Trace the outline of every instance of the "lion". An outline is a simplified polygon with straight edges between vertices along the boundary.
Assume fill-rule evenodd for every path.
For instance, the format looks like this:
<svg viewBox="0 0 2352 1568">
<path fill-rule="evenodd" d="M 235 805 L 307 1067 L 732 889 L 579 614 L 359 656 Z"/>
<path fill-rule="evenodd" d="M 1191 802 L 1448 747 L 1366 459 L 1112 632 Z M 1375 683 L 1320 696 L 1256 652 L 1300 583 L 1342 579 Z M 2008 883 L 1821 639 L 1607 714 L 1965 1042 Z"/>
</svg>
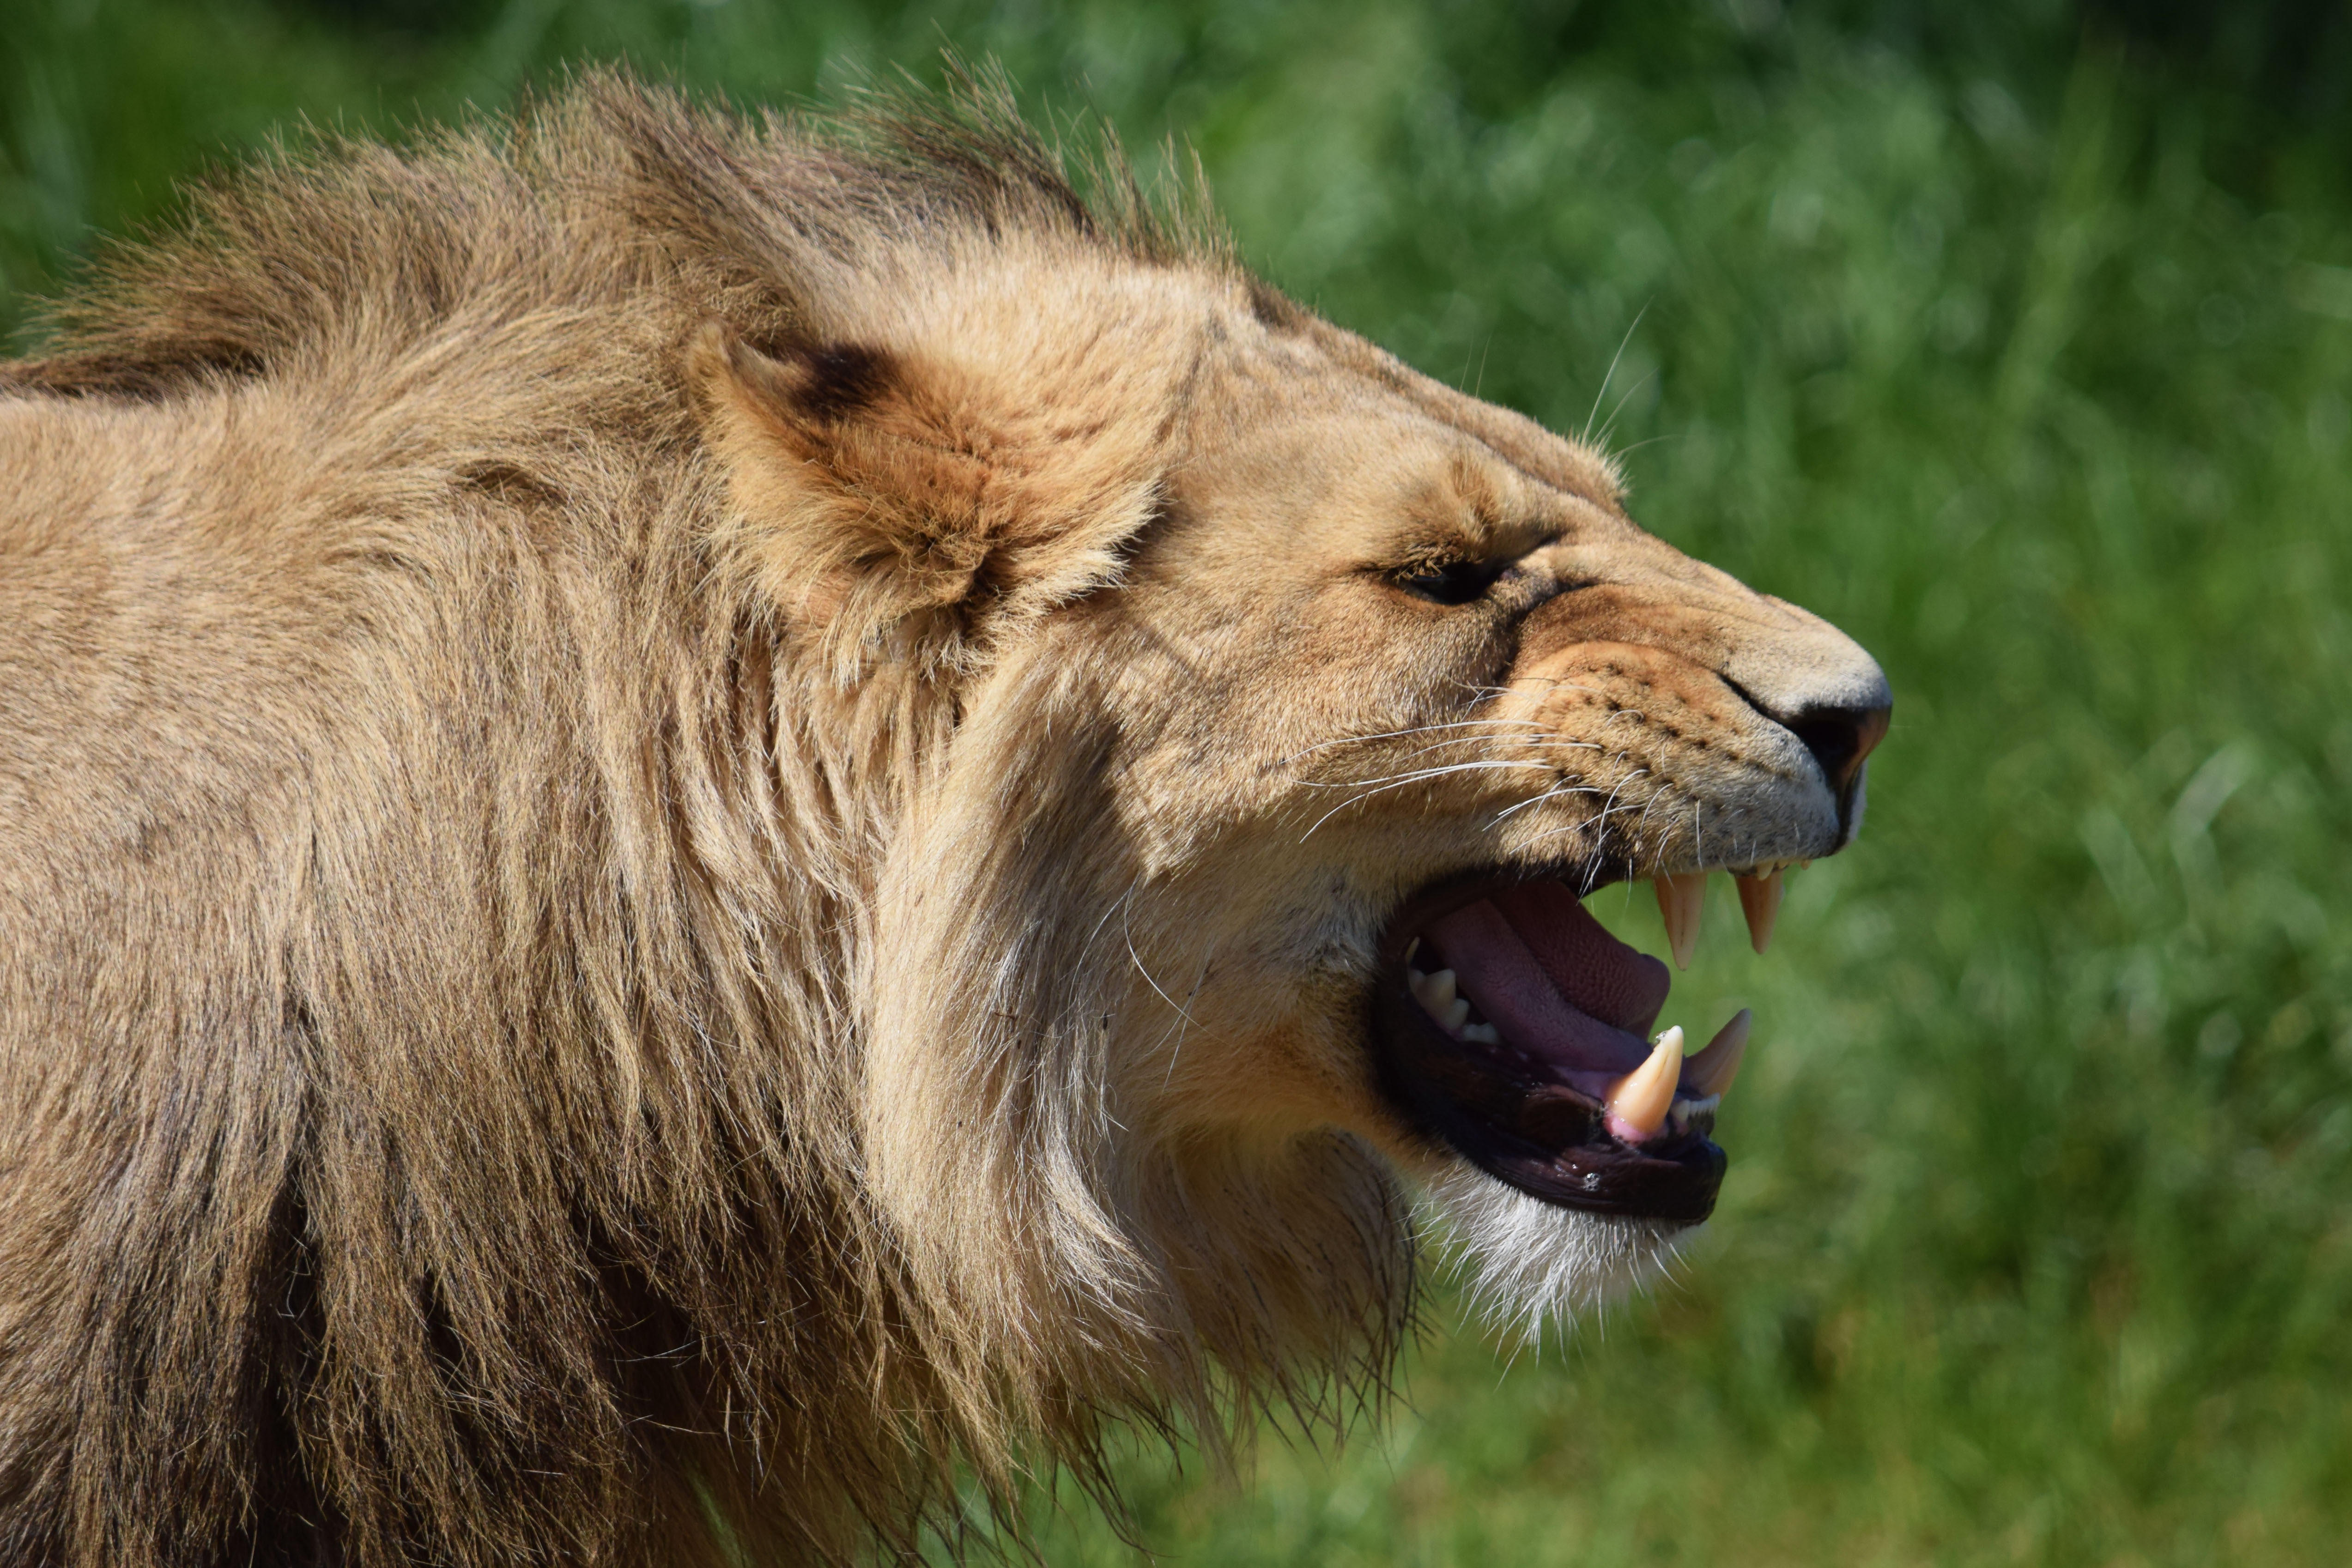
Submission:
<svg viewBox="0 0 2352 1568">
<path fill-rule="evenodd" d="M 1100 1446 L 1121 1423 L 1237 1433 L 1267 1406 L 1324 1411 L 1381 1379 L 1410 1321 L 1424 1236 L 1449 1235 L 1507 1312 L 1570 1312 L 1645 1276 L 1712 1207 L 1725 1157 L 1708 1135 L 1748 1024 L 1697 1051 L 1660 1032 L 1670 972 L 1602 931 L 1579 900 L 1622 880 L 1654 879 L 1681 957 L 1709 870 L 1735 873 L 1760 947 L 1787 865 L 1847 843 L 1891 700 L 1878 666 L 1838 631 L 1643 533 L 1603 454 L 1420 375 L 1251 276 L 1196 197 L 1147 201 L 1116 153 L 1066 162 L 984 84 L 809 119 L 751 118 L 609 71 L 413 147 L 328 141 L 212 181 L 171 233 L 117 251 L 57 307 L 42 354 L 0 366 L 0 1557 L 27 1565 L 840 1562 L 955 1532 L 960 1485 L 1003 1503 L 1043 1466 L 1104 1481 Z"/>
</svg>

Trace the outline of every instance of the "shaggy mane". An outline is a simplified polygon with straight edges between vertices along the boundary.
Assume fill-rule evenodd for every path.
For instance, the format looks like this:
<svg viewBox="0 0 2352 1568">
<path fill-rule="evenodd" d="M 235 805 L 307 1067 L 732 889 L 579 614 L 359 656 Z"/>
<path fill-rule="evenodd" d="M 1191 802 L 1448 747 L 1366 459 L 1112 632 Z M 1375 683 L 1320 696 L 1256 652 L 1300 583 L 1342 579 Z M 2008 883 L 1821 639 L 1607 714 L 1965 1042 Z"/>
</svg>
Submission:
<svg viewBox="0 0 2352 1568">
<path fill-rule="evenodd" d="M 806 319 L 811 272 L 938 245 L 957 231 L 1024 229 L 1151 264 L 1233 268 L 1233 253 L 1195 162 L 1190 185 L 1155 202 L 1107 125 L 1074 151 L 1046 143 L 1022 117 L 1007 78 L 951 60 L 946 91 L 871 89 L 841 113 L 740 115 L 607 68 L 585 71 L 567 88 L 459 129 L 433 129 L 412 149 L 320 132 L 272 143 L 263 159 L 187 186 L 181 221 L 141 240 L 104 244 L 82 281 L 36 312 L 46 356 L 0 367 L 0 389 L 158 397 L 204 380 L 252 377 L 359 332 L 385 349 L 424 338 L 474 306 L 508 318 L 536 310 L 606 308 L 646 291 L 685 296 L 727 319 L 787 336 Z"/>
<path fill-rule="evenodd" d="M 59 782 L 18 792 L 1 832 L 87 854 L 72 920 L 37 920 L 0 969 L 0 1068 L 30 1096 L 0 1124 L 0 1558 L 26 1563 L 838 1561 L 961 1533 L 962 1476 L 1004 1510 L 1031 1463 L 1068 1467 L 1108 1501 L 1100 1443 L 1114 1416 L 1220 1438 L 1270 1401 L 1336 1420 L 1350 1386 L 1383 1376 L 1412 1301 L 1409 1219 L 1385 1166 L 1343 1134 L 1305 1138 L 1249 1169 L 1304 1196 L 1279 1211 L 1207 1154 L 1128 1169 L 1106 1155 L 1099 1019 L 1120 1006 L 1089 945 L 1139 873 L 1092 819 L 1094 673 L 1045 656 L 1004 702 L 998 789 L 931 879 L 980 893 L 924 905 L 912 946 L 877 932 L 876 882 L 958 716 L 911 659 L 856 683 L 788 648 L 776 601 L 740 564 L 696 377 L 719 356 L 810 351 L 863 296 L 923 282 L 984 246 L 1206 277 L 1272 315 L 1290 308 L 1241 275 L 1202 200 L 1155 206 L 1113 145 L 1074 165 L 1023 125 L 1001 80 L 962 77 L 945 97 L 883 96 L 839 120 L 745 119 L 606 71 L 403 151 L 325 138 L 203 185 L 173 232 L 110 250 L 50 312 L 43 357 L 0 365 L 0 413 L 139 442 L 155 474 L 209 503 L 242 582 L 194 584 L 179 651 L 58 691 L 58 728 L 17 740 Z M 958 979 L 901 1033 L 959 1043 L 910 1141 L 956 1134 L 969 1178 L 935 1226 L 1003 1277 L 924 1251 L 877 1207 L 857 1052 L 892 967 Z M 992 604 L 1049 608 L 1112 579 L 1156 492 L 1114 472 L 1108 521 L 1048 580 L 992 587 Z M 206 737 L 125 770 L 88 759 L 109 731 Z M 1082 847 L 1045 879 L 1002 821 L 1036 823 Z M 820 353 L 841 397 L 866 395 L 866 361 Z M 91 833 L 90 821 L 142 823 L 131 846 Z M 939 571 L 1004 572 L 1000 552 Z"/>
</svg>

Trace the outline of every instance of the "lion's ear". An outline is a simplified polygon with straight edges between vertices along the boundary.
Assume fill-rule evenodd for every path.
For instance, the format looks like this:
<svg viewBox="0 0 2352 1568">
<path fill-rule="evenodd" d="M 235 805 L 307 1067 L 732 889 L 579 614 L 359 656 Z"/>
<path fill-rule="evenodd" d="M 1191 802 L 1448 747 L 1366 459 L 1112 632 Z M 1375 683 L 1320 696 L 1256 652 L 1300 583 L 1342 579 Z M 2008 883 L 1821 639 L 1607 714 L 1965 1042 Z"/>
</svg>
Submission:
<svg viewBox="0 0 2352 1568">
<path fill-rule="evenodd" d="M 690 371 L 705 417 L 705 438 L 727 473 L 730 502 L 719 549 L 796 625 L 824 642 L 846 676 L 885 645 L 931 663 L 964 661 L 990 631 L 1088 591 L 1117 574 L 1125 544 L 1157 507 L 1161 420 L 1142 410 L 1069 406 L 1070 383 L 1055 386 L 1050 363 L 1028 379 L 848 343 L 757 349 L 714 322 L 695 340 Z"/>
</svg>

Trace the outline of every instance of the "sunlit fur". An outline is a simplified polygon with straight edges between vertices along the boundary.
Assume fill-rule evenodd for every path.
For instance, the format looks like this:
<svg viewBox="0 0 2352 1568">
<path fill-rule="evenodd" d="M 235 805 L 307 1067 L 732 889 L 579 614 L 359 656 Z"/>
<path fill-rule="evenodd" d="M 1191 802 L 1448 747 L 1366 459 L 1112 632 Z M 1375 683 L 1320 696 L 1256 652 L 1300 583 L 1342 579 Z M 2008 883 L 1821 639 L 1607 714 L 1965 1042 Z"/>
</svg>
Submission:
<svg viewBox="0 0 2352 1568">
<path fill-rule="evenodd" d="M 1794 856 L 1835 847 L 1838 815 L 1795 740 L 1748 706 L 1852 665 L 1835 632 L 1641 534 L 1593 452 L 1420 377 L 1243 274 L 1204 221 L 1153 217 L 1112 159 L 1087 196 L 997 102 L 906 104 L 826 127 L 751 121 L 601 76 L 519 114 L 415 146 L 330 145 L 264 162 L 199 195 L 183 231 L 113 256 L 58 312 L 47 357 L 0 366 L 0 1559 L 12 1563 L 708 1563 L 845 1557 L 949 1518 L 966 1467 L 1000 1500 L 1038 1462 L 1093 1479 L 1109 1421 L 1241 1430 L 1267 1401 L 1328 1416 L 1381 1381 L 1412 1308 L 1412 1224 L 1398 1170 L 1429 1179 L 1511 1312 L 1576 1306 L 1640 1271 L 1659 1233 L 1536 1209 L 1451 1161 L 1379 1087 L 1364 1030 L 1375 946 L 1401 898 L 1465 867 L 1687 866 L 1707 843 Z M 1486 602 L 1448 609 L 1397 586 L 1433 552 L 1523 562 Z"/>
<path fill-rule="evenodd" d="M 1584 1316 L 1654 1281 L 1669 1265 L 1689 1229 L 1659 1222 L 1609 1218 L 1545 1204 L 1486 1177 L 1469 1166 L 1454 1162 L 1434 1167 L 1424 1188 L 1425 1208 L 1440 1244 L 1466 1278 L 1471 1310 L 1509 1339 L 1538 1345 L 1549 1329 L 1569 1330 Z"/>
</svg>

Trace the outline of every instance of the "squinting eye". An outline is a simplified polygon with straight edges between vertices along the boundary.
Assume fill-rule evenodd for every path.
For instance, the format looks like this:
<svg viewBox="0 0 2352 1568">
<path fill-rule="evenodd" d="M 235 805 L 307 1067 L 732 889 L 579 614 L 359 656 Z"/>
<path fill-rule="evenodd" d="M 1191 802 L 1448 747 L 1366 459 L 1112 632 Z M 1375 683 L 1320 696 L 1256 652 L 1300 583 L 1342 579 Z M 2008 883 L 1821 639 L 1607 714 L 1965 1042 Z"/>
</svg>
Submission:
<svg viewBox="0 0 2352 1568">
<path fill-rule="evenodd" d="M 1506 563 L 1492 561 L 1454 561 L 1440 566 L 1413 571 L 1396 580 L 1404 591 L 1437 603 L 1452 606 L 1468 603 L 1483 596 L 1504 571 Z"/>
</svg>

